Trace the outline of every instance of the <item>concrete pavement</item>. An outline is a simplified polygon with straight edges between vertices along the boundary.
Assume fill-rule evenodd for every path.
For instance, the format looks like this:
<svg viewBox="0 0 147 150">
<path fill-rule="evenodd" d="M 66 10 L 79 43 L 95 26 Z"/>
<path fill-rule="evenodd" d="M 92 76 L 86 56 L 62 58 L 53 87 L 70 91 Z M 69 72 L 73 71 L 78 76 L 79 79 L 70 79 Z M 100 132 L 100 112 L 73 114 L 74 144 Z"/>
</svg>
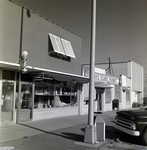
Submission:
<svg viewBox="0 0 147 150">
<path fill-rule="evenodd" d="M 135 148 L 131 145 L 127 144 L 115 139 L 119 136 L 119 132 L 114 135 L 113 134 L 117 131 L 113 128 L 114 118 L 114 117 L 116 113 L 115 111 L 111 111 L 109 112 L 104 112 L 100 115 L 104 118 L 107 128 L 106 129 L 106 139 L 105 141 L 101 141 L 100 140 L 98 144 L 91 144 L 85 143 L 83 142 L 84 138 L 84 133 L 85 127 L 87 124 L 87 115 L 77 116 L 72 116 L 56 118 L 36 121 L 33 121 L 20 124 L 2 125 L 0 127 L 0 150 L 35 150 L 70 150 L 96 150 L 101 149 L 99 150 L 118 149 L 124 148 L 127 149 L 125 150 Z M 143 150 L 142 147 L 138 147 L 142 150 Z"/>
</svg>

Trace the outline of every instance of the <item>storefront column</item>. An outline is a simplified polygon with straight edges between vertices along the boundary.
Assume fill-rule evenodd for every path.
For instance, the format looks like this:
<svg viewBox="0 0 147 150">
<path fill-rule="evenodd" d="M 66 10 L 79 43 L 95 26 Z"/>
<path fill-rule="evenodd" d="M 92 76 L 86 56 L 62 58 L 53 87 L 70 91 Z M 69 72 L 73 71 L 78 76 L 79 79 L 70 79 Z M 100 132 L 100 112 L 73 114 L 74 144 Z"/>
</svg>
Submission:
<svg viewBox="0 0 147 150">
<path fill-rule="evenodd" d="M 111 101 L 110 106 L 111 104 L 110 108 L 112 108 L 112 103 L 115 98 L 115 90 L 114 85 L 111 89 L 110 87 L 110 90 Z"/>
<path fill-rule="evenodd" d="M 121 93 L 121 99 L 122 109 L 126 108 L 126 92 L 127 91 L 123 90 L 122 85 L 120 89 Z"/>
<path fill-rule="evenodd" d="M 20 111 L 21 107 L 20 109 L 21 96 L 21 72 L 19 70 L 19 75 L 18 88 L 18 96 L 17 109 L 17 120 L 16 120 L 18 124 L 20 121 Z"/>
<path fill-rule="evenodd" d="M 123 101 L 122 96 L 122 86 L 120 86 L 120 103 L 118 104 L 122 104 L 120 106 L 121 110 L 123 107 L 122 99 Z"/>
<path fill-rule="evenodd" d="M 143 100 L 143 93 L 142 92 L 139 92 L 137 93 L 138 99 L 137 101 L 139 102 L 143 102 L 140 100 Z"/>
<path fill-rule="evenodd" d="M 35 80 L 33 78 L 32 91 L 32 106 L 31 110 L 32 109 L 31 114 L 31 118 L 33 121 L 34 113 L 34 103 L 35 91 Z"/>
<path fill-rule="evenodd" d="M 130 108 L 131 108 L 134 100 L 133 99 L 133 94 L 132 87 L 132 83 L 131 81 L 130 93 Z"/>
<path fill-rule="evenodd" d="M 2 68 L 0 68 L 0 80 L 2 80 Z"/>
<path fill-rule="evenodd" d="M 2 97 L 2 68 L 0 68 L 0 97 Z M 1 113 L 2 109 L 1 111 L 2 105 L 2 99 L 0 99 L 0 125 L 1 123 Z"/>
<path fill-rule="evenodd" d="M 78 115 L 82 115 L 83 101 L 83 91 L 82 93 L 83 89 L 83 84 L 77 83 L 77 97 L 78 111 Z"/>
<path fill-rule="evenodd" d="M 102 111 L 105 111 L 105 90 L 101 96 L 102 100 Z"/>
</svg>

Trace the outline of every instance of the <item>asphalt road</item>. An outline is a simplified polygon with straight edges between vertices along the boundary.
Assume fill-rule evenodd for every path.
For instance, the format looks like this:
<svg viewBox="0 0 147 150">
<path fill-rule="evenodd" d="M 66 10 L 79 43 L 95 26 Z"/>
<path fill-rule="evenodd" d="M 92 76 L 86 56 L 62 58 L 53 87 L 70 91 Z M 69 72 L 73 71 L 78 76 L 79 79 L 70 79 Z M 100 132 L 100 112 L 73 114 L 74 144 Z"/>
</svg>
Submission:
<svg viewBox="0 0 147 150">
<path fill-rule="evenodd" d="M 101 115 L 105 121 L 106 125 L 105 135 L 107 143 L 103 146 L 87 145 L 83 144 L 84 132 L 87 121 L 87 116 L 80 116 L 66 117 L 53 119 L 43 120 L 36 122 L 30 122 L 19 125 L 14 125 L 4 126 L 0 128 L 8 130 L 7 135 L 10 139 L 0 143 L 0 150 L 147 150 L 147 147 L 141 144 L 141 140 L 137 137 L 133 137 L 123 133 L 117 130 L 113 127 L 115 114 L 114 112 L 106 112 Z M 0 135 L 0 139 L 5 136 L 5 132 L 0 132 L 1 136 Z M 22 136 L 19 135 L 22 134 Z"/>
</svg>

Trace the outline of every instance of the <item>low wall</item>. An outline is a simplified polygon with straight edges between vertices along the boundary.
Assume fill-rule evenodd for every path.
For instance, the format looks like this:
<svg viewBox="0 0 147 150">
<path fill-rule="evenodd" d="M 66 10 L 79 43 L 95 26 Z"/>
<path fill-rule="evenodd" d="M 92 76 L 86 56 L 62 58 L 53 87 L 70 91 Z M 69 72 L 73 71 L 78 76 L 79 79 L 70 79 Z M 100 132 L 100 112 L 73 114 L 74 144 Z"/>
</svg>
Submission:
<svg viewBox="0 0 147 150">
<path fill-rule="evenodd" d="M 82 108 L 82 114 L 80 115 L 84 115 L 88 114 L 88 105 L 84 105 Z"/>
<path fill-rule="evenodd" d="M 131 108 L 132 106 L 131 107 L 131 102 L 127 102 L 126 104 L 126 108 Z"/>
<path fill-rule="evenodd" d="M 88 105 L 84 105 L 82 108 L 82 114 L 81 115 L 89 114 L 88 113 Z M 102 111 L 111 111 L 112 109 L 112 104 L 105 104 L 104 110 Z M 94 105 L 94 111 L 98 110 L 96 109 Z"/>
<path fill-rule="evenodd" d="M 119 109 L 124 109 L 122 107 L 122 103 L 119 103 Z"/>
<path fill-rule="evenodd" d="M 67 116 L 78 115 L 78 107 L 62 107 L 58 108 L 54 108 L 38 109 L 34 109 L 33 116 L 33 121 L 38 120 L 53 118 L 62 117 Z"/>
<path fill-rule="evenodd" d="M 104 111 L 111 111 L 112 109 L 112 104 L 105 104 L 104 109 Z"/>
</svg>

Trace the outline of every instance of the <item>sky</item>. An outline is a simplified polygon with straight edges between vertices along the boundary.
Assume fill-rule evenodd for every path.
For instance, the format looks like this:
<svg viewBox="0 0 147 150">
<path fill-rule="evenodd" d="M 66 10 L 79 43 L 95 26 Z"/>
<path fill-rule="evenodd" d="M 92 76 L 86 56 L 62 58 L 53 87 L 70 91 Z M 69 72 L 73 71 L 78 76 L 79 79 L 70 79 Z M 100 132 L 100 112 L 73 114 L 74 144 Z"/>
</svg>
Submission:
<svg viewBox="0 0 147 150">
<path fill-rule="evenodd" d="M 121 62 L 131 60 L 143 66 L 145 72 L 147 73 L 147 0 L 97 0 L 96 15 L 96 40 L 95 63 L 104 63 L 108 62 L 108 58 L 109 56 L 112 62 Z M 37 13 L 45 17 L 68 30 L 78 35 L 82 38 L 82 57 L 81 59 L 83 64 L 89 64 L 90 60 L 90 50 L 91 28 L 91 8 L 92 0 L 13 0 L 16 2 Z"/>
</svg>

